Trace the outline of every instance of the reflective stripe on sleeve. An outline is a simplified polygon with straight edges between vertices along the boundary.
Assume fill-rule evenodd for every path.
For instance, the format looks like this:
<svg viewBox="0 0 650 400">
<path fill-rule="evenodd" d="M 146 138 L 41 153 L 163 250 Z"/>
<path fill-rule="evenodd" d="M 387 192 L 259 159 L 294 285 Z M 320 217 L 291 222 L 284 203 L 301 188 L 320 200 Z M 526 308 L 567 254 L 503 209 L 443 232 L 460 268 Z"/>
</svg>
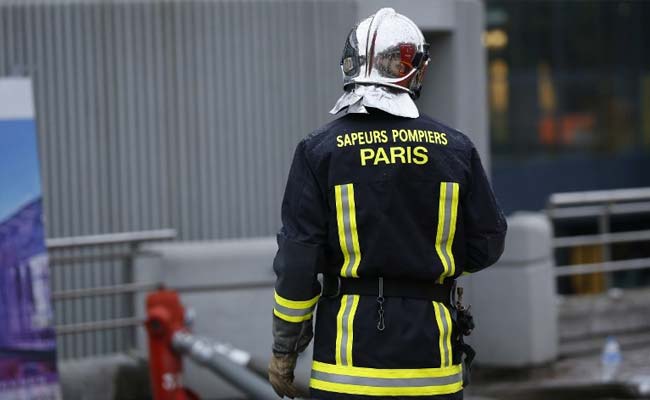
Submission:
<svg viewBox="0 0 650 400">
<path fill-rule="evenodd" d="M 361 254 L 358 236 L 356 216 L 356 205 L 353 184 L 335 185 L 335 199 L 337 215 L 337 222 L 339 241 L 344 260 L 341 270 L 340 275 L 344 277 L 358 277 L 357 271 L 361 260 Z"/>
<path fill-rule="evenodd" d="M 311 318 L 314 310 L 320 296 L 317 296 L 308 300 L 303 300 L 299 301 L 291 300 L 281 297 L 276 291 L 274 294 L 275 303 L 274 301 L 274 315 L 288 322 L 301 322 Z"/>
<path fill-rule="evenodd" d="M 452 250 L 452 246 L 456 230 L 459 193 L 459 184 L 452 182 L 441 182 L 440 187 L 439 207 L 438 224 L 436 238 L 436 251 L 443 265 L 443 273 L 440 275 L 439 282 L 442 282 L 445 277 L 453 276 L 455 273 L 455 261 Z"/>
<path fill-rule="evenodd" d="M 380 395 L 389 396 L 403 395 L 426 396 L 455 393 L 462 389 L 462 371 L 459 365 L 442 368 L 398 369 L 380 369 L 335 365 L 314 361 L 312 371 L 310 386 L 316 389 L 340 393 L 376 396 Z"/>
</svg>

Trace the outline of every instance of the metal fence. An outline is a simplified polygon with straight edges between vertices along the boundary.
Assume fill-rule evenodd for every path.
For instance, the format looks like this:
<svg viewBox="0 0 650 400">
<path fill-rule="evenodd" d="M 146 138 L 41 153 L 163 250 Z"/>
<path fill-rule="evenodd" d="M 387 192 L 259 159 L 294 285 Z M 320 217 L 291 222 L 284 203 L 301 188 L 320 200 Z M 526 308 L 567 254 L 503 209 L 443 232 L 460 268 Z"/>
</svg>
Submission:
<svg viewBox="0 0 650 400">
<path fill-rule="evenodd" d="M 177 233 L 173 230 L 167 230 L 49 239 L 47 243 L 50 259 L 55 321 L 56 326 L 58 355 L 60 359 L 77 358 L 125 351 L 132 348 L 135 342 L 135 326 L 138 322 L 134 315 L 134 290 L 151 290 L 156 286 L 133 285 L 133 263 L 141 243 L 174 239 Z"/>
<path fill-rule="evenodd" d="M 175 239 L 177 234 L 173 229 L 124 233 L 55 239 L 48 240 L 48 249 L 51 255 L 53 298 L 54 304 L 58 354 L 60 359 L 80 358 L 97 355 L 128 351 L 134 348 L 137 330 L 145 322 L 137 315 L 135 294 L 150 292 L 164 286 L 162 282 L 135 282 L 133 278 L 134 258 L 145 253 L 139 248 L 142 243 Z M 166 287 L 182 294 L 218 291 L 235 291 L 274 287 L 274 280 L 261 280 L 242 283 L 211 284 L 173 287 Z M 76 279 L 69 279 L 73 275 Z"/>
<path fill-rule="evenodd" d="M 559 347 L 561 356 L 567 357 L 600 351 L 605 337 L 615 335 L 622 346 L 637 346 L 647 344 L 650 325 L 646 317 L 650 309 L 649 289 L 645 287 L 650 283 L 650 267 L 650 188 L 561 193 L 552 195 L 548 201 L 547 214 L 552 221 L 555 229 L 555 236 L 552 243 L 558 266 L 554 271 L 558 281 L 558 291 L 572 296 L 561 296 L 559 314 Z M 624 285 L 628 290 L 610 290 Z"/>
<path fill-rule="evenodd" d="M 629 243 L 636 243 L 647 248 L 650 237 L 650 229 L 644 229 L 612 232 L 612 218 L 617 217 L 637 217 L 643 215 L 650 218 L 650 188 L 636 188 L 605 191 L 597 191 L 553 194 L 549 199 L 547 211 L 549 216 L 555 223 L 571 220 L 592 220 L 596 222 L 598 233 L 556 237 L 552 240 L 554 249 L 579 249 L 588 246 L 595 250 L 591 258 L 600 259 L 600 261 L 562 265 L 555 270 L 558 277 L 644 269 L 650 268 L 650 257 L 639 257 L 614 260 L 612 256 L 612 246 L 616 244 Z"/>
</svg>

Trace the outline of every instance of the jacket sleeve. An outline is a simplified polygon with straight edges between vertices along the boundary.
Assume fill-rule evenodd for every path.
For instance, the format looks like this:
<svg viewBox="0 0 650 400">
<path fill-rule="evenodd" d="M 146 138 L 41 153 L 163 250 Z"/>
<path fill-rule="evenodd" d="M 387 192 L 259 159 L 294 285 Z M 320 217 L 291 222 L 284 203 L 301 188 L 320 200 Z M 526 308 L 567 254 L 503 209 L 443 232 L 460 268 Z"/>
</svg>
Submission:
<svg viewBox="0 0 650 400">
<path fill-rule="evenodd" d="M 327 238 L 327 203 L 307 158 L 304 141 L 297 146 L 290 170 L 282 206 L 282 227 L 277 237 L 279 248 L 274 260 L 274 270 L 277 277 L 275 285 L 273 319 L 274 351 L 282 353 L 303 351 L 312 337 L 312 316 L 320 295 L 320 286 L 317 277 L 323 257 L 323 251 Z"/>
<path fill-rule="evenodd" d="M 503 213 L 498 204 L 483 167 L 478 152 L 472 147 L 471 158 L 471 173 L 469 189 L 463 201 L 462 207 L 464 214 L 466 240 L 467 264 L 465 268 L 466 272 L 477 272 L 495 263 L 503 253 L 507 224 Z"/>
</svg>

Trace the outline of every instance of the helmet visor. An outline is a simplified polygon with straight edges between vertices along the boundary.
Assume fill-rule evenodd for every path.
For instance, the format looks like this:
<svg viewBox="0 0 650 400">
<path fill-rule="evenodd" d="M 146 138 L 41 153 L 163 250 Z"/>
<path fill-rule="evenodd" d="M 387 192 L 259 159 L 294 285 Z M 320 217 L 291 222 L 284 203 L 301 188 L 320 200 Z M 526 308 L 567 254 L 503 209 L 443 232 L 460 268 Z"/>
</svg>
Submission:
<svg viewBox="0 0 650 400">
<path fill-rule="evenodd" d="M 397 45 L 392 46 L 377 54 L 373 64 L 376 69 L 383 78 L 396 79 L 407 77 L 415 70 L 419 68 L 428 58 L 428 45 L 425 45 L 419 50 L 414 43 L 401 43 Z"/>
</svg>

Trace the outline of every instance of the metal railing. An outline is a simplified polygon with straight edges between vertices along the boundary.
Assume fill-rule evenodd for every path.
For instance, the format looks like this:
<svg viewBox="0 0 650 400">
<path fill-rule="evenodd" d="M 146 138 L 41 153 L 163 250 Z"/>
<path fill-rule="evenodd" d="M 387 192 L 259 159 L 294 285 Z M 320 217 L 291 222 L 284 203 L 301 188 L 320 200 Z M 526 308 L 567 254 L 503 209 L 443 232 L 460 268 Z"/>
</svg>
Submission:
<svg viewBox="0 0 650 400">
<path fill-rule="evenodd" d="M 268 280 L 266 281 L 226 284 L 215 284 L 184 286 L 168 286 L 161 282 L 128 283 L 111 286 L 104 286 L 85 288 L 54 292 L 52 296 L 54 301 L 71 300 L 128 294 L 132 295 L 149 292 L 163 287 L 181 293 L 193 293 L 219 291 L 233 291 L 262 288 L 272 288 L 276 281 Z M 86 332 L 101 331 L 140 326 L 144 323 L 144 319 L 136 317 L 134 312 L 133 315 L 126 317 L 63 325 L 56 325 L 56 335 L 68 335 Z"/>
<path fill-rule="evenodd" d="M 617 290 L 597 295 L 615 286 L 621 286 L 626 278 L 634 286 L 642 282 L 643 275 L 631 272 L 650 268 L 650 253 L 646 250 L 650 241 L 650 222 L 645 224 L 641 221 L 650 221 L 650 188 L 553 194 L 550 198 L 546 212 L 554 224 L 555 235 L 562 231 L 563 236 L 555 236 L 552 243 L 558 266 L 554 271 L 558 281 L 559 292 L 590 296 L 573 296 L 563 299 L 559 317 L 559 335 L 560 353 L 564 356 L 600 351 L 605 336 L 615 335 L 623 345 L 638 343 L 640 337 L 646 337 L 650 326 L 645 318 L 650 302 L 644 300 L 648 289 L 640 289 L 623 291 Z M 627 270 L 627 274 L 613 274 Z"/>
<path fill-rule="evenodd" d="M 134 260 L 136 256 L 146 254 L 140 247 L 144 243 L 171 240 L 177 236 L 174 230 L 166 229 L 154 231 L 120 233 L 79 237 L 49 239 L 47 243 L 52 269 L 52 297 L 54 304 L 59 358 L 64 359 L 127 351 L 135 347 L 136 329 L 145 323 L 135 310 L 135 295 L 150 292 L 165 286 L 162 282 L 135 282 L 133 278 Z M 220 292 L 274 287 L 274 280 L 261 280 L 252 282 L 166 287 L 179 293 Z"/>
<path fill-rule="evenodd" d="M 612 217 L 625 216 L 635 216 L 646 214 L 650 217 L 650 188 L 636 188 L 615 190 L 562 193 L 553 194 L 549 199 L 547 210 L 547 214 L 555 224 L 561 221 L 584 219 L 593 219 L 597 222 L 598 230 L 596 234 L 555 237 L 553 241 L 554 249 L 570 249 L 582 246 L 598 246 L 600 261 L 559 266 L 556 270 L 557 277 L 610 272 L 626 271 L 650 268 L 650 258 L 633 258 L 621 260 L 612 260 L 612 245 L 626 243 L 637 243 L 650 241 L 650 229 L 619 232 L 611 232 Z"/>
<path fill-rule="evenodd" d="M 268 280 L 266 281 L 226 284 L 214 284 L 183 286 L 176 286 L 172 287 L 165 285 L 161 282 L 127 283 L 120 285 L 100 287 L 85 288 L 53 293 L 53 300 L 76 299 L 106 295 L 111 295 L 129 293 L 133 294 L 135 293 L 148 292 L 160 288 L 164 286 L 168 289 L 173 290 L 179 293 L 192 293 L 216 291 L 230 291 L 261 288 L 273 287 L 275 281 Z"/>
<path fill-rule="evenodd" d="M 171 240 L 176 239 L 176 231 L 171 229 L 164 229 L 151 231 L 134 232 L 48 239 L 46 243 L 50 257 L 52 296 L 55 312 L 55 328 L 57 335 L 57 353 L 60 359 L 76 358 L 124 351 L 133 348 L 135 341 L 135 328 L 141 321 L 135 317 L 134 302 L 134 294 L 138 291 L 150 290 L 156 286 L 133 283 L 134 260 L 143 243 Z"/>
</svg>

